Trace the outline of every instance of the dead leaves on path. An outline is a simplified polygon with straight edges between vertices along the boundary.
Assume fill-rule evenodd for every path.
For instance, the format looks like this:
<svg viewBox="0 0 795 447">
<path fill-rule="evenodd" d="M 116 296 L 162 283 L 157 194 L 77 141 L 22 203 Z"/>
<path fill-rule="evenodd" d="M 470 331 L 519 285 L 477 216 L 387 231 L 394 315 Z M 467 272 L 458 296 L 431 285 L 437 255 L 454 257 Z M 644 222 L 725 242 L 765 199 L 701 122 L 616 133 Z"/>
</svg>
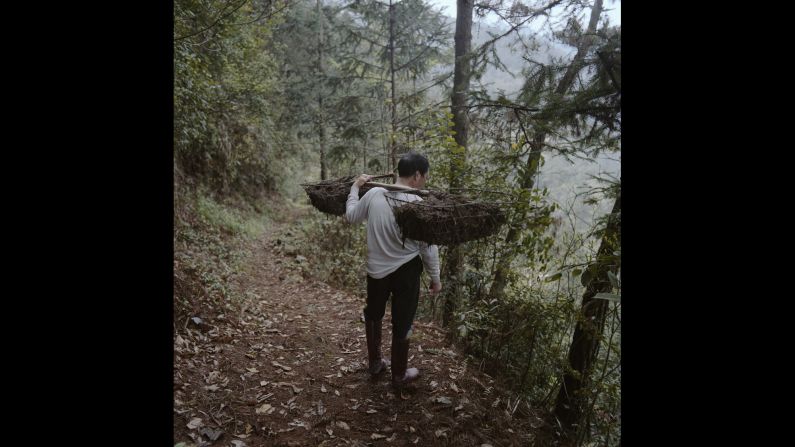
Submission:
<svg viewBox="0 0 795 447">
<path fill-rule="evenodd" d="M 292 369 L 291 367 L 284 365 L 281 364 L 275 361 L 273 361 L 271 362 L 273 366 L 280 368 L 285 371 L 291 371 Z"/>
<path fill-rule="evenodd" d="M 288 286 L 268 272 L 259 272 L 256 287 L 249 287 L 242 311 L 225 310 L 226 314 L 213 317 L 212 311 L 196 316 L 202 324 L 190 321 L 175 335 L 175 431 L 177 439 L 190 437 L 196 445 L 245 447 L 249 445 L 268 445 L 300 439 L 300 445 L 386 445 L 425 445 L 460 442 L 460 427 L 465 432 L 480 412 L 492 416 L 502 412 L 502 400 L 492 409 L 491 405 L 499 395 L 480 373 L 472 374 L 461 354 L 442 346 L 442 332 L 433 325 L 417 322 L 417 343 L 411 360 L 426 376 L 417 383 L 417 390 L 398 394 L 389 388 L 387 379 L 382 378 L 378 384 L 371 383 L 366 373 L 366 348 L 364 329 L 360 321 L 363 298 L 340 292 L 308 279 Z M 384 339 L 385 354 L 389 356 L 389 333 L 387 322 Z M 480 445 L 486 438 L 481 439 L 464 445 Z"/>
</svg>

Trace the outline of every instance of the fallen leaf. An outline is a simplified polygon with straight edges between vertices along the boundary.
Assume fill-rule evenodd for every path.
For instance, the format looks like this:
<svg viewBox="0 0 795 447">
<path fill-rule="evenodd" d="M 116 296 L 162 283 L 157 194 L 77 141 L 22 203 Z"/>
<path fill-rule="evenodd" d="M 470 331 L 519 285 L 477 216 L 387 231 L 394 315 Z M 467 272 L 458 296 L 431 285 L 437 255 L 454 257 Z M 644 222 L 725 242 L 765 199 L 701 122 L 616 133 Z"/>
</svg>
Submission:
<svg viewBox="0 0 795 447">
<path fill-rule="evenodd" d="M 366 413 L 371 414 L 377 413 L 377 410 L 372 409 L 368 409 L 366 412 Z"/>
<path fill-rule="evenodd" d="M 438 386 L 438 383 L 435 381 L 431 381 L 430 385 L 433 389 L 434 388 Z"/>
<path fill-rule="evenodd" d="M 291 371 L 292 369 L 291 367 L 284 365 L 277 363 L 279 362 L 273 361 L 272 360 L 272 365 L 280 368 L 286 371 Z"/>
<path fill-rule="evenodd" d="M 371 434 L 371 439 L 375 440 L 380 439 L 386 438 L 386 436 L 380 434 L 375 433 Z"/>
<path fill-rule="evenodd" d="M 246 443 L 242 441 L 238 440 L 231 440 L 233 447 L 247 447 Z"/>
<path fill-rule="evenodd" d="M 309 428 L 304 421 L 302 421 L 298 419 L 294 419 L 293 422 L 288 423 L 288 426 L 301 427 L 305 428 L 308 432 Z"/>
<path fill-rule="evenodd" d="M 201 418 L 193 418 L 186 426 L 190 429 L 195 429 L 204 425 Z"/>
<path fill-rule="evenodd" d="M 261 386 L 265 386 L 270 382 L 268 381 L 261 381 L 260 384 Z"/>
<path fill-rule="evenodd" d="M 432 400 L 435 402 L 448 405 L 451 405 L 452 403 L 451 399 L 445 396 L 441 396 L 434 399 Z"/>
<path fill-rule="evenodd" d="M 258 373 L 259 371 L 255 368 L 246 368 L 249 372 L 254 373 Z"/>
<path fill-rule="evenodd" d="M 435 431 L 435 436 L 438 438 L 444 436 L 446 437 L 446 432 L 449 430 L 447 429 L 439 429 Z"/>
<path fill-rule="evenodd" d="M 266 414 L 270 411 L 272 411 L 273 407 L 269 404 L 265 403 L 260 407 L 256 409 L 256 414 Z"/>
<path fill-rule="evenodd" d="M 460 392 L 459 388 L 457 387 L 455 383 L 451 383 L 451 384 L 450 388 L 454 391 L 458 393 L 459 392 Z"/>
<path fill-rule="evenodd" d="M 345 430 L 350 430 L 350 428 L 346 422 L 341 421 L 337 421 L 336 424 L 339 427 Z"/>
<path fill-rule="evenodd" d="M 416 430 L 413 426 L 409 426 L 410 433 L 415 433 L 416 431 Z"/>
<path fill-rule="evenodd" d="M 340 395 L 339 391 L 335 390 L 334 392 L 336 396 L 340 396 Z"/>
<path fill-rule="evenodd" d="M 327 390 L 323 384 L 321 386 L 321 392 L 326 393 L 327 391 Z"/>
<path fill-rule="evenodd" d="M 387 442 L 391 442 L 395 440 L 397 436 L 397 434 L 398 433 L 394 432 L 391 437 L 386 439 Z"/>
<path fill-rule="evenodd" d="M 205 436 L 211 441 L 215 441 L 223 434 L 223 430 L 214 430 L 207 427 L 205 427 L 200 430 L 201 434 Z"/>
<path fill-rule="evenodd" d="M 460 405 L 454 408 L 454 412 L 463 409 L 463 405 Z"/>
<path fill-rule="evenodd" d="M 333 436 L 333 430 L 329 428 L 326 428 L 326 432 L 327 432 L 329 436 Z"/>
<path fill-rule="evenodd" d="M 204 389 L 213 392 L 217 391 L 219 389 L 218 385 L 217 385 L 213 384 L 215 385 L 205 386 Z"/>
</svg>

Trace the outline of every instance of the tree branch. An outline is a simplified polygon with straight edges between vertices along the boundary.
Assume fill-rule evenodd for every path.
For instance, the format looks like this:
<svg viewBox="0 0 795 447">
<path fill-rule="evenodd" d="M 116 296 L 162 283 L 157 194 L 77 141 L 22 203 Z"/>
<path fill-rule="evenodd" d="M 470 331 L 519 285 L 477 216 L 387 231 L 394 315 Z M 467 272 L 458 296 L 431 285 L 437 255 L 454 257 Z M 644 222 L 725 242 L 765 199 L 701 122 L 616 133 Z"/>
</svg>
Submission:
<svg viewBox="0 0 795 447">
<path fill-rule="evenodd" d="M 489 107 L 503 108 L 507 108 L 529 112 L 537 112 L 542 110 L 538 108 L 532 108 L 521 106 L 514 104 L 489 103 L 477 103 L 479 104 L 474 104 L 467 106 L 468 108 Z"/>
<path fill-rule="evenodd" d="M 546 6 L 540 9 L 535 11 L 530 15 L 526 18 L 520 22 L 514 25 L 507 31 L 501 35 L 497 36 L 481 45 L 478 49 L 476 53 L 481 54 L 485 52 L 488 47 L 493 44 L 498 40 L 514 32 L 520 27 L 529 21 L 539 16 L 546 14 L 547 10 L 551 9 L 560 4 L 564 0 L 555 0 L 550 3 Z"/>
<path fill-rule="evenodd" d="M 204 32 L 210 29 L 216 25 L 222 20 L 228 17 L 232 14 L 239 10 L 243 5 L 250 0 L 243 0 L 240 4 L 228 13 L 218 17 L 214 22 L 205 28 L 199 31 L 185 36 L 181 36 L 174 39 L 175 42 L 181 40 L 195 36 Z M 224 11 L 226 8 L 224 6 Z"/>
<path fill-rule="evenodd" d="M 268 4 L 268 7 L 264 8 L 262 13 L 258 17 L 251 21 L 232 24 L 236 26 L 247 25 L 258 21 L 264 18 L 269 18 L 282 11 L 292 5 L 289 1 L 285 1 L 285 3 L 283 7 L 271 13 L 266 16 L 265 15 L 268 11 L 270 6 L 272 6 L 272 2 Z"/>
</svg>

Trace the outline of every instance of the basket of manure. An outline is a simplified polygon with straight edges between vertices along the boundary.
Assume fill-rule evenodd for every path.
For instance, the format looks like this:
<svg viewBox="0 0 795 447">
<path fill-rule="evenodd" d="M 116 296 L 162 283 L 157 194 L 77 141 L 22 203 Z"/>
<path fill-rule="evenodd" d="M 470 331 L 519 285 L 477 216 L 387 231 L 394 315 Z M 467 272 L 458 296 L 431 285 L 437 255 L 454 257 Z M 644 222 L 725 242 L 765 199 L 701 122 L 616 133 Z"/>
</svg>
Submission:
<svg viewBox="0 0 795 447">
<path fill-rule="evenodd" d="M 358 176 L 349 176 L 335 179 L 326 180 L 315 183 L 301 184 L 304 188 L 309 198 L 312 205 L 320 211 L 329 214 L 337 216 L 341 216 L 345 214 L 346 203 L 351 187 Z M 359 198 L 375 186 L 385 186 L 380 184 L 365 184 L 359 190 Z M 371 178 L 393 178 L 394 174 L 384 174 L 386 175 L 375 176 Z"/>
<path fill-rule="evenodd" d="M 403 237 L 438 245 L 454 245 L 487 237 L 497 232 L 506 221 L 506 216 L 497 203 L 476 201 L 462 195 L 431 191 L 421 201 L 409 201 L 387 196 L 387 200 L 390 204 Z"/>
</svg>

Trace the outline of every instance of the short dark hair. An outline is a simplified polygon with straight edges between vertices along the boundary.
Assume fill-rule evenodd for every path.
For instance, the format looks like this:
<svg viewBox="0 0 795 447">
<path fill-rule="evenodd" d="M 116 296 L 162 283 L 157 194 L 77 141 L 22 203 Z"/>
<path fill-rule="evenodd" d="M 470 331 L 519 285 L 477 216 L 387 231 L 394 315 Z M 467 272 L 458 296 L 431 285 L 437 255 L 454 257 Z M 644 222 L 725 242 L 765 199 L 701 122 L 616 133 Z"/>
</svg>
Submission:
<svg viewBox="0 0 795 447">
<path fill-rule="evenodd" d="M 418 171 L 424 176 L 429 170 L 429 162 L 427 158 L 421 154 L 414 152 L 408 152 L 402 156 L 398 163 L 398 173 L 400 177 L 409 177 L 413 175 Z"/>
</svg>

